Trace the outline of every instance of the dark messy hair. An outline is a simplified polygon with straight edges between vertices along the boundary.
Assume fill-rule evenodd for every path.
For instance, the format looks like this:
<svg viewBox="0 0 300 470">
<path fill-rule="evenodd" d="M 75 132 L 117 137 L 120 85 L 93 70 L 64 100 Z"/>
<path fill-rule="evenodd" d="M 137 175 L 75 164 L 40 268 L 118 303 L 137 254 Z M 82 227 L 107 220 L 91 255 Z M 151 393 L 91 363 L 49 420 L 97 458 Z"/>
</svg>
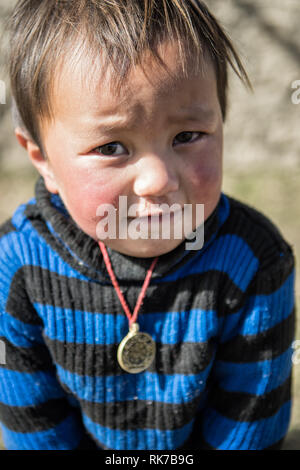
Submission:
<svg viewBox="0 0 300 470">
<path fill-rule="evenodd" d="M 224 121 L 226 116 L 227 105 L 228 63 L 245 84 L 250 86 L 249 79 L 238 55 L 228 36 L 203 2 L 198 0 L 20 0 L 15 7 L 9 23 L 10 38 L 9 69 L 16 124 L 21 126 L 41 148 L 40 121 L 51 117 L 51 89 L 58 65 L 67 62 L 69 56 L 76 60 L 83 54 L 92 58 L 93 63 L 99 53 L 112 68 L 116 83 L 122 84 L 131 67 L 142 63 L 144 52 L 149 52 L 160 62 L 159 47 L 164 41 L 173 41 L 178 44 L 183 73 L 192 59 L 194 65 L 200 67 L 203 54 L 207 53 L 215 66 L 218 96 Z"/>
</svg>

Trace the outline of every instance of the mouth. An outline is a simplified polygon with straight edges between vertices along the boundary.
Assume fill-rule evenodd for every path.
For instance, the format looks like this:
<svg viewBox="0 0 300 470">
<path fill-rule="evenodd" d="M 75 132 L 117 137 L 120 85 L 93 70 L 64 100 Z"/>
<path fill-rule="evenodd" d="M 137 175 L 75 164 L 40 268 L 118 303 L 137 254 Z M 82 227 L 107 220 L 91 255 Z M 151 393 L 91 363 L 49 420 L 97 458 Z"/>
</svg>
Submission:
<svg viewBox="0 0 300 470">
<path fill-rule="evenodd" d="M 159 217 L 163 216 L 163 212 L 159 211 L 161 212 L 145 213 L 140 213 L 135 215 L 137 216 L 127 217 L 130 218 L 134 218 L 141 219 L 155 217 Z"/>
<path fill-rule="evenodd" d="M 180 211 L 175 211 L 177 212 L 161 213 L 155 213 L 150 215 L 144 214 L 146 215 L 140 215 L 133 217 L 129 217 L 126 219 L 130 222 L 133 221 L 138 222 L 142 224 L 146 224 L 149 226 L 154 224 L 155 225 L 160 225 L 164 223 L 173 223 L 174 220 L 176 220 L 176 216 L 178 217 L 180 213 Z"/>
<path fill-rule="evenodd" d="M 128 218 L 135 219 L 146 219 L 157 218 L 161 219 L 165 217 L 173 217 L 176 215 L 180 215 L 178 214 L 182 212 L 182 209 L 178 210 L 165 212 L 162 211 L 160 211 L 149 213 L 140 213 L 135 215 L 137 216 L 128 216 Z"/>
</svg>

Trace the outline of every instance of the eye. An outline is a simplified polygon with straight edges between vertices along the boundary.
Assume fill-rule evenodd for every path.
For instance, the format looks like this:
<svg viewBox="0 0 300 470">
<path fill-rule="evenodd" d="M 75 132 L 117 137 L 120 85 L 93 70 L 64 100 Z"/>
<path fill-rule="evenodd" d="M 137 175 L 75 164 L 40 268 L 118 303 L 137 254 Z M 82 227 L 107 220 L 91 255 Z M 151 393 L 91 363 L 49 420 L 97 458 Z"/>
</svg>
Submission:
<svg viewBox="0 0 300 470">
<path fill-rule="evenodd" d="M 205 135 L 203 132 L 196 132 L 188 131 L 186 132 L 182 132 L 176 135 L 174 142 L 175 145 L 181 144 L 185 144 L 192 143 Z"/>
<path fill-rule="evenodd" d="M 121 155 L 126 154 L 128 153 L 125 147 L 119 142 L 111 142 L 109 143 L 95 148 L 94 151 L 95 151 L 100 154 L 106 156 L 117 156 Z"/>
</svg>

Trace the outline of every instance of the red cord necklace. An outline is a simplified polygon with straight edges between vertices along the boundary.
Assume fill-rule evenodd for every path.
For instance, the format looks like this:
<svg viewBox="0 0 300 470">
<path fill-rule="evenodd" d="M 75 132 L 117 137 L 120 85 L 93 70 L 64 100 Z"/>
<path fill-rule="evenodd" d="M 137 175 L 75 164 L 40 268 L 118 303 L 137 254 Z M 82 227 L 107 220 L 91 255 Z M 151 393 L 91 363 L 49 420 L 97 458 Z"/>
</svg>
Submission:
<svg viewBox="0 0 300 470">
<path fill-rule="evenodd" d="M 102 241 L 98 242 L 109 275 L 116 292 L 129 322 L 129 332 L 123 339 L 119 345 L 117 355 L 119 365 L 126 371 L 132 373 L 138 373 L 147 369 L 151 364 L 155 356 L 155 343 L 149 334 L 143 332 L 139 332 L 139 326 L 137 322 L 138 313 L 141 306 L 155 266 L 158 260 L 158 256 L 153 260 L 146 276 L 133 313 L 132 315 L 121 291 L 113 270 L 106 248 Z"/>
</svg>

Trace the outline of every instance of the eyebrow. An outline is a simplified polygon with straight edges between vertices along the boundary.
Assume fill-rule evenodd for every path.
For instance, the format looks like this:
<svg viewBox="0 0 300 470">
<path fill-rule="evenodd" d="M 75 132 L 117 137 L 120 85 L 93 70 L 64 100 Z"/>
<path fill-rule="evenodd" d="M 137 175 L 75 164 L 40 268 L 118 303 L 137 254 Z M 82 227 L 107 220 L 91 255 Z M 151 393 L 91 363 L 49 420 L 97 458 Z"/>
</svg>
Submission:
<svg viewBox="0 0 300 470">
<path fill-rule="evenodd" d="M 179 113 L 177 116 L 170 116 L 168 117 L 168 121 L 173 123 L 173 122 L 177 123 L 183 120 L 194 121 L 211 121 L 215 118 L 216 112 L 212 109 L 207 109 L 200 105 L 194 105 L 190 107 L 181 107 L 181 110 L 184 111 L 181 116 Z"/>
<path fill-rule="evenodd" d="M 197 122 L 201 121 L 210 122 L 214 120 L 216 114 L 214 110 L 205 108 L 200 105 L 195 105 L 187 107 L 181 107 L 180 109 L 182 113 L 181 114 L 170 116 L 172 115 L 167 116 L 167 122 L 172 124 L 176 124 L 184 121 Z M 113 115 L 102 121 L 93 121 L 90 125 L 88 122 L 88 126 L 90 126 L 90 133 L 93 134 L 98 132 L 107 133 L 113 131 L 117 132 L 126 129 L 130 129 L 132 130 L 137 127 L 137 120 L 135 119 L 118 118 L 112 119 Z M 82 132 L 86 135 L 86 131 Z"/>
</svg>

